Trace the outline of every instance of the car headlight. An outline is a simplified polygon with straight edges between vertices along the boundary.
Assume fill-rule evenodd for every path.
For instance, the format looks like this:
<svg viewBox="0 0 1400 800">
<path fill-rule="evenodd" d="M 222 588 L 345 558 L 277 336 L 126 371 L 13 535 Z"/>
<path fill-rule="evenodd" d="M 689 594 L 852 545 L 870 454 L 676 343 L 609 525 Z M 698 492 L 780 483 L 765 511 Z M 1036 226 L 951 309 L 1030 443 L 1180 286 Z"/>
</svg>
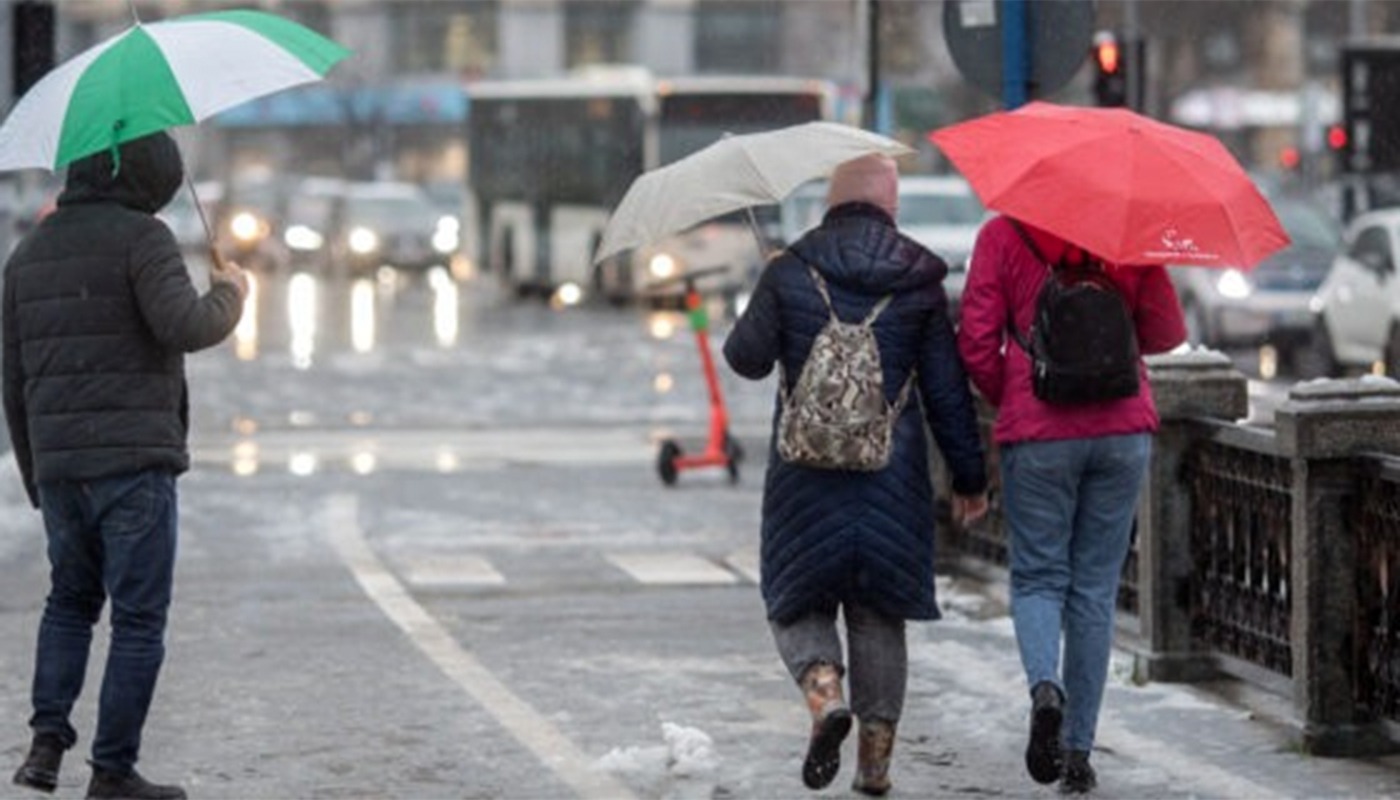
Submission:
<svg viewBox="0 0 1400 800">
<path fill-rule="evenodd" d="M 440 226 L 435 232 L 432 238 L 432 246 L 437 253 L 445 255 L 456 251 L 460 243 L 460 237 L 456 228 Z"/>
<path fill-rule="evenodd" d="M 349 233 L 347 241 L 352 252 L 359 255 L 366 255 L 374 252 L 378 249 L 380 242 L 379 237 L 374 231 L 362 226 L 356 226 Z"/>
<path fill-rule="evenodd" d="M 261 237 L 264 231 L 264 224 L 256 215 L 250 212 L 245 211 L 235 214 L 231 219 L 229 225 L 230 231 L 237 241 L 246 243 L 251 242 Z"/>
<path fill-rule="evenodd" d="M 1240 300 L 1248 298 L 1252 292 L 1253 287 L 1242 271 L 1232 268 L 1224 271 L 1218 279 L 1216 287 L 1221 296 L 1229 299 Z"/>
<path fill-rule="evenodd" d="M 665 252 L 653 255 L 648 264 L 648 271 L 654 279 L 663 279 L 672 277 L 679 273 L 680 266 L 676 259 Z"/>
<path fill-rule="evenodd" d="M 321 249 L 324 243 L 324 236 L 308 226 L 298 224 L 289 227 L 284 234 L 284 242 L 291 249 L 301 251 L 316 251 Z"/>
</svg>

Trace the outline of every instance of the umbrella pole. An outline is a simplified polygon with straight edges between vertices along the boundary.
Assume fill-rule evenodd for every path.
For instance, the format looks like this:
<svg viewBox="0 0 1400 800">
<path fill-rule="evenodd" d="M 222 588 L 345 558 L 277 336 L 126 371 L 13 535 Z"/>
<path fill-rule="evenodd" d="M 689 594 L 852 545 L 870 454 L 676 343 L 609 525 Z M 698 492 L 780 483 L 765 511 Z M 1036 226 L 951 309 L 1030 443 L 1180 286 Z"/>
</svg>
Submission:
<svg viewBox="0 0 1400 800">
<path fill-rule="evenodd" d="M 757 222 L 752 206 L 745 208 L 746 215 L 750 229 L 754 237 L 761 261 L 767 258 L 767 245 Z"/>
<path fill-rule="evenodd" d="M 205 233 L 212 261 L 213 269 L 220 271 L 224 269 L 223 260 L 217 249 L 214 234 L 204 209 L 196 191 L 191 176 L 186 172 L 184 178 Z"/>
</svg>

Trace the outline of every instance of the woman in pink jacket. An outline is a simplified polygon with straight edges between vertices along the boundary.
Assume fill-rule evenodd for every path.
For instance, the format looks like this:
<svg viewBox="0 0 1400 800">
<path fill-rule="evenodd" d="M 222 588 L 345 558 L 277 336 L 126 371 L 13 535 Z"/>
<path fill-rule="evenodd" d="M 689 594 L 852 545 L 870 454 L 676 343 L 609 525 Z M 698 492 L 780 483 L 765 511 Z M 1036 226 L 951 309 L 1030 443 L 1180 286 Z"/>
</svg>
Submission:
<svg viewBox="0 0 1400 800">
<path fill-rule="evenodd" d="M 1080 261 L 1083 252 L 1051 234 L 1000 216 L 985 224 L 975 246 L 962 301 L 959 349 L 975 387 L 998 411 L 993 435 L 1001 451 L 1002 507 L 1010 549 L 1012 616 L 1032 703 L 1027 769 L 1041 784 L 1060 780 L 1064 793 L 1086 793 L 1097 784 L 1089 759 L 1108 668 L 1119 576 L 1129 547 L 1136 502 L 1150 456 L 1152 435 L 1160 425 L 1144 366 L 1139 363 L 1140 391 L 1135 396 L 1080 405 L 1050 405 L 1034 396 L 1029 356 L 1008 332 L 1010 323 L 1024 336 L 1032 329 L 1038 295 L 1053 263 Z M 1181 308 L 1164 267 L 1106 265 L 1106 271 L 1130 310 L 1141 354 L 1164 352 L 1184 342 L 1186 334 Z M 1059 665 L 1063 637 L 1064 665 Z"/>
</svg>

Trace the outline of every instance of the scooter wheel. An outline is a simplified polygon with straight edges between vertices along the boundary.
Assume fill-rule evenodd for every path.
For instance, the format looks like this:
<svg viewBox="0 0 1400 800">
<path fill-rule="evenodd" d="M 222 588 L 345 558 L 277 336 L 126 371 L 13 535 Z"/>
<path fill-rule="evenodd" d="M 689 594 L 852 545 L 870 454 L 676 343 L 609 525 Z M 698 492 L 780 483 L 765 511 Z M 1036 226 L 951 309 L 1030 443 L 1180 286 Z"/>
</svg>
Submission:
<svg viewBox="0 0 1400 800">
<path fill-rule="evenodd" d="M 661 443 L 657 464 L 658 473 L 664 485 L 669 486 L 675 485 L 678 475 L 677 460 L 682 454 L 681 448 L 677 442 L 668 439 Z"/>
</svg>

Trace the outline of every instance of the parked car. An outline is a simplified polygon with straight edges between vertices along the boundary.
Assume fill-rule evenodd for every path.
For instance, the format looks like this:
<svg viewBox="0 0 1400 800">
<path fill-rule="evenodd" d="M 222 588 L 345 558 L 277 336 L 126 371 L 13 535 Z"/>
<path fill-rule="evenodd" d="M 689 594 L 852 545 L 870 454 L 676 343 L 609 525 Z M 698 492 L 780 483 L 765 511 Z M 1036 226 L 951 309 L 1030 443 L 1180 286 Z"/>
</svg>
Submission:
<svg viewBox="0 0 1400 800">
<path fill-rule="evenodd" d="M 944 283 L 952 314 L 956 318 L 967 273 L 968 263 L 978 232 L 989 214 L 966 181 L 958 176 L 911 176 L 902 176 L 899 185 L 899 206 L 897 223 L 901 231 L 945 260 L 949 271 Z M 781 210 L 779 230 L 783 243 L 790 243 L 819 224 L 826 209 L 826 182 L 818 181 L 801 186 L 785 200 Z"/>
<path fill-rule="evenodd" d="M 1312 300 L 1339 250 L 1341 231 L 1333 217 L 1305 196 L 1288 195 L 1272 198 L 1271 203 L 1292 243 L 1249 270 L 1232 267 L 1174 266 L 1169 269 L 1183 307 L 1190 342 L 1214 348 L 1234 348 L 1270 344 L 1278 350 L 1281 362 L 1298 368 L 1298 358 L 1307 358 L 1314 327 Z"/>
<path fill-rule="evenodd" d="M 1390 376 L 1400 375 L 1400 277 L 1397 273 L 1397 254 L 1400 250 L 1400 208 L 1388 208 L 1357 215 L 1347 227 L 1342 251 L 1336 258 L 1326 279 L 1316 294 L 1314 309 L 1317 313 L 1313 351 L 1321 372 L 1332 373 L 1339 369 L 1370 368 L 1379 362 Z"/>
</svg>

